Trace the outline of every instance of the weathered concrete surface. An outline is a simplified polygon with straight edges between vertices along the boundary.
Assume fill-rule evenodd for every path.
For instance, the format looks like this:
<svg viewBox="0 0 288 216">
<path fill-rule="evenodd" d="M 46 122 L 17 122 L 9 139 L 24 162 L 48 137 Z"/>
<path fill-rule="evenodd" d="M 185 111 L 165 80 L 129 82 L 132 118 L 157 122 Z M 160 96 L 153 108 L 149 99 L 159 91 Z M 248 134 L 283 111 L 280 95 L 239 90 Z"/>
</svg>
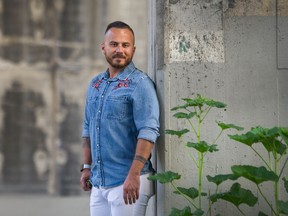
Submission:
<svg viewBox="0 0 288 216">
<path fill-rule="evenodd" d="M 210 1 L 172 0 L 164 0 L 157 4 L 157 26 L 155 30 L 156 37 L 164 39 L 164 46 L 158 41 L 159 46 L 155 46 L 158 53 L 156 61 L 158 65 L 156 78 L 163 109 L 162 129 L 182 129 L 188 126 L 182 121 L 176 121 L 169 109 L 180 104 L 181 98 L 194 97 L 197 93 L 210 98 L 221 101 L 227 104 L 227 109 L 219 112 L 213 112 L 204 126 L 205 139 L 212 141 L 218 132 L 214 119 L 242 126 L 247 130 L 258 125 L 268 127 L 288 125 L 287 95 L 288 89 L 288 69 L 279 70 L 277 64 L 277 49 L 276 6 L 275 1 L 270 0 L 260 1 L 214 0 Z M 180 143 L 176 136 L 166 136 L 160 140 L 159 149 L 158 171 L 167 170 L 175 171 L 182 175 L 181 180 L 176 185 L 190 187 L 197 184 L 197 172 L 185 148 L 185 142 Z M 224 136 L 219 142 L 220 151 L 209 155 L 205 164 L 204 180 L 203 190 L 213 189 L 209 188 L 205 176 L 211 174 L 230 173 L 230 166 L 234 164 L 259 164 L 255 154 Z M 188 204 L 185 199 L 178 198 L 173 193 L 174 189 L 166 185 L 165 189 L 160 185 L 161 191 L 157 191 L 161 196 L 158 201 L 162 208 L 158 208 L 158 215 L 168 215 L 172 206 L 181 209 Z M 222 215 L 239 215 L 234 207 L 226 202 L 219 202 L 213 209 L 212 215 L 218 211 Z M 278 12 L 287 22 L 287 1 L 278 1 Z M 250 215 L 257 215 L 255 209 L 261 209 L 265 212 L 269 212 L 267 206 L 257 205 L 254 209 L 242 207 Z M 247 188 L 255 189 L 248 183 Z M 161 202 L 165 196 L 165 203 Z M 267 194 L 272 193 L 268 189 Z M 287 176 L 288 171 L 284 170 Z M 287 197 L 282 193 L 282 197 Z"/>
</svg>

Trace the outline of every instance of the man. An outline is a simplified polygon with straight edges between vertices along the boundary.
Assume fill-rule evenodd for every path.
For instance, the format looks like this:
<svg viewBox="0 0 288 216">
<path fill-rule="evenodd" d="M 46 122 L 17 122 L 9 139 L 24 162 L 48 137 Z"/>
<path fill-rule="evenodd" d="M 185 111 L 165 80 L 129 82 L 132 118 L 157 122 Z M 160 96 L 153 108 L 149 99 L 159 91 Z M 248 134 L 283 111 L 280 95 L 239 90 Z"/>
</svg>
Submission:
<svg viewBox="0 0 288 216">
<path fill-rule="evenodd" d="M 82 160 L 83 164 L 80 182 L 84 191 L 90 190 L 90 184 L 91 182 L 90 211 L 91 216 L 132 216 L 130 215 L 144 216 L 149 198 L 154 194 L 153 182 L 146 179 L 153 171 L 150 159 L 151 151 L 156 140 L 159 135 L 159 106 L 155 90 L 153 83 L 149 77 L 134 66 L 132 59 L 136 48 L 135 43 L 134 33 L 130 26 L 120 21 L 116 21 L 108 25 L 105 32 L 104 41 L 101 46 L 102 51 L 108 63 L 108 69 L 94 78 L 90 83 L 87 91 L 85 113 L 82 135 Z"/>
</svg>

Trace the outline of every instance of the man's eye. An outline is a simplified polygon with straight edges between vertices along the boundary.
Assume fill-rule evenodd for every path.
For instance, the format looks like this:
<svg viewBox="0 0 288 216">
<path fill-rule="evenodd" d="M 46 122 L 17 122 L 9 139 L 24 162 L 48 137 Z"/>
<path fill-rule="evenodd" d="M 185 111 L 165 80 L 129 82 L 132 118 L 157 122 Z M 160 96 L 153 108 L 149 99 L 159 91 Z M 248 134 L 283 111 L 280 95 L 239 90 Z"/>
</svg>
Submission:
<svg viewBox="0 0 288 216">
<path fill-rule="evenodd" d="M 110 43 L 111 46 L 116 47 L 117 47 L 117 43 Z"/>
</svg>

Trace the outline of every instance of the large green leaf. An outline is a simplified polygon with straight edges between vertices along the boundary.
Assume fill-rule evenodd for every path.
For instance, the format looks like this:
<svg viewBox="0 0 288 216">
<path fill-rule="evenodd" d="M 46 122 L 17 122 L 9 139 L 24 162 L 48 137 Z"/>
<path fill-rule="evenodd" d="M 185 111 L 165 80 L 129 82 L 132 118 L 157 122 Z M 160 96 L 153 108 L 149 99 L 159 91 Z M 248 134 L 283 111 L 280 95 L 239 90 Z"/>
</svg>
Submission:
<svg viewBox="0 0 288 216">
<path fill-rule="evenodd" d="M 268 215 L 264 213 L 261 211 L 260 211 L 258 215 L 259 216 L 268 216 Z"/>
<path fill-rule="evenodd" d="M 171 130 L 168 129 L 164 131 L 166 132 L 164 133 L 172 135 L 177 135 L 178 137 L 179 138 L 185 134 L 189 132 L 189 130 L 187 129 L 179 130 L 181 131 Z"/>
<path fill-rule="evenodd" d="M 216 184 L 217 185 L 219 185 L 223 182 L 227 180 L 236 180 L 240 177 L 233 174 L 219 174 L 221 175 L 217 175 L 213 177 L 212 177 L 209 175 L 207 176 L 207 180 L 210 182 L 212 182 Z"/>
<path fill-rule="evenodd" d="M 185 207 L 185 208 L 181 210 L 174 208 L 173 207 L 170 213 L 169 216 L 192 216 L 192 214 L 191 210 L 189 206 Z"/>
<path fill-rule="evenodd" d="M 174 182 L 172 181 L 177 180 L 181 178 L 181 177 L 182 176 L 177 173 L 175 173 L 171 171 L 166 171 L 168 172 L 158 173 L 152 176 L 148 177 L 149 180 L 158 181 L 162 184 L 169 183 Z"/>
<path fill-rule="evenodd" d="M 204 211 L 200 209 L 196 209 L 192 214 L 194 216 L 202 216 L 204 213 Z"/>
<path fill-rule="evenodd" d="M 182 118 L 186 119 L 190 119 L 192 118 L 197 114 L 194 112 L 186 113 L 182 112 L 178 112 L 173 115 L 175 118 L 182 119 L 180 118 L 184 119 Z"/>
<path fill-rule="evenodd" d="M 211 99 L 206 99 L 204 103 L 208 106 L 212 107 L 221 108 L 225 108 L 226 106 L 227 105 L 223 103 L 218 101 L 215 101 Z"/>
<path fill-rule="evenodd" d="M 218 101 L 215 101 L 211 99 L 203 97 L 202 96 L 198 94 L 196 98 L 195 99 L 187 98 L 183 98 L 183 99 L 187 104 L 189 106 L 196 106 L 201 107 L 205 105 L 210 106 L 208 107 L 225 108 L 226 106 L 227 105 L 223 103 Z"/>
<path fill-rule="evenodd" d="M 282 179 L 284 182 L 284 189 L 285 187 L 287 194 L 288 192 L 288 179 L 287 181 L 285 177 L 282 178 Z"/>
<path fill-rule="evenodd" d="M 260 126 L 256 126 L 258 127 L 253 127 L 251 130 L 251 132 L 258 136 L 259 138 L 272 137 L 274 138 L 277 137 L 278 133 L 277 131 L 278 131 L 276 127 L 272 128 L 273 129 L 264 128 Z"/>
<path fill-rule="evenodd" d="M 176 106 L 171 109 L 171 111 L 175 111 L 181 109 L 185 109 L 189 106 L 185 104 L 186 105 Z"/>
<path fill-rule="evenodd" d="M 222 130 L 231 129 L 235 129 L 239 131 L 245 130 L 243 129 L 245 128 L 238 126 L 237 126 L 233 124 L 226 124 L 222 122 L 216 122 L 218 125 Z"/>
<path fill-rule="evenodd" d="M 197 189 L 193 187 L 186 189 L 188 188 L 178 187 L 177 188 L 180 192 L 180 193 L 177 191 L 173 192 L 176 194 L 183 194 L 191 198 L 192 199 L 194 199 L 198 197 L 199 193 Z M 204 196 L 208 195 L 205 193 L 200 194 L 203 196 Z"/>
<path fill-rule="evenodd" d="M 288 215 L 288 201 L 285 202 L 280 200 L 279 199 L 278 204 L 279 210 L 281 214 Z"/>
<path fill-rule="evenodd" d="M 287 146 L 281 142 L 277 140 L 275 143 L 276 152 L 281 155 L 285 155 L 286 154 Z"/>
<path fill-rule="evenodd" d="M 239 183 L 234 183 L 230 189 L 230 191 L 222 193 L 214 194 L 211 197 L 210 195 L 210 200 L 214 203 L 219 199 L 221 199 L 229 202 L 233 204 L 238 207 L 242 204 L 246 204 L 250 206 L 254 206 L 257 202 L 258 201 L 257 197 L 254 196 L 250 190 L 242 189 Z"/>
<path fill-rule="evenodd" d="M 259 142 L 261 142 L 268 152 L 274 151 L 281 155 L 285 152 L 286 148 L 286 146 L 279 141 L 278 138 L 280 135 L 281 130 L 277 127 L 274 127 L 270 129 L 266 128 L 258 127 L 254 128 L 252 130 L 259 138 Z"/>
<path fill-rule="evenodd" d="M 286 149 L 287 149 L 286 145 L 280 142 L 279 140 L 275 139 L 263 139 L 265 140 L 261 140 L 261 142 L 268 152 L 269 151 L 274 151 L 281 155 L 286 154 Z"/>
<path fill-rule="evenodd" d="M 249 146 L 252 146 L 253 144 L 258 142 L 259 141 L 258 136 L 253 133 L 249 131 L 249 132 L 246 133 L 241 135 L 228 135 L 230 138 L 241 143 L 245 144 Z"/>
<path fill-rule="evenodd" d="M 188 142 L 187 145 L 189 147 L 191 147 L 202 153 L 206 152 L 210 151 L 208 152 L 213 152 L 218 151 L 217 146 L 216 144 L 208 145 L 205 141 L 201 141 L 198 143 Z"/>
<path fill-rule="evenodd" d="M 281 127 L 279 133 L 282 138 L 286 144 L 287 146 L 288 144 L 288 128 L 286 127 Z"/>
<path fill-rule="evenodd" d="M 278 181 L 278 177 L 274 172 L 270 171 L 268 171 L 265 167 L 261 166 L 262 167 L 256 167 L 248 165 L 235 165 L 231 167 L 231 169 L 234 175 L 240 176 L 250 180 L 258 185 L 259 184 L 266 181 Z"/>
<path fill-rule="evenodd" d="M 270 152 L 274 151 L 281 155 L 282 155 L 285 153 L 287 146 L 282 143 L 279 141 L 278 137 L 279 137 L 281 132 L 280 128 L 276 127 L 270 128 L 265 128 L 258 126 L 259 127 L 252 128 L 251 131 L 254 134 L 258 137 L 258 142 L 262 143 L 265 148 L 268 152 Z"/>
</svg>

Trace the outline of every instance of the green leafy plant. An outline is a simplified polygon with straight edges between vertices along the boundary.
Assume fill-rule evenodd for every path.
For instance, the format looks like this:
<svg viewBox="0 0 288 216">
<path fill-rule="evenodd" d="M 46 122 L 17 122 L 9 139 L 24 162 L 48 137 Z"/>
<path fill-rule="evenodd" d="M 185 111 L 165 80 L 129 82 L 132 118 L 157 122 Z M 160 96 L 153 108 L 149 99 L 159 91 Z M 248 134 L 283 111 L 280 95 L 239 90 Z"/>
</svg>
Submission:
<svg viewBox="0 0 288 216">
<path fill-rule="evenodd" d="M 282 127 L 264 128 L 260 126 L 253 128 L 245 134 L 239 135 L 229 135 L 230 138 L 250 148 L 256 154 L 263 165 L 259 167 L 256 167 L 252 165 L 235 165 L 231 166 L 232 174 L 229 174 L 232 178 L 237 179 L 241 177 L 253 183 L 259 193 L 263 198 L 264 202 L 268 205 L 271 211 L 270 215 L 280 216 L 281 215 L 288 215 L 288 201 L 280 200 L 279 195 L 280 190 L 288 192 L 288 183 L 286 179 L 283 175 L 288 161 L 287 153 L 288 143 L 288 128 Z M 237 197 L 237 199 L 233 199 L 232 187 L 229 192 L 220 193 L 216 193 L 210 196 L 211 201 L 215 202 L 219 199 L 225 200 L 235 205 L 243 216 L 245 214 L 239 207 L 239 201 L 244 200 L 248 206 L 254 206 L 258 200 L 249 190 L 247 194 L 242 194 Z M 273 199 L 271 199 L 271 194 L 265 193 L 260 185 L 266 183 L 272 184 L 271 187 L 274 193 Z M 221 176 L 216 176 L 212 177 L 208 176 L 208 181 L 213 182 L 218 186 L 223 182 L 227 180 L 225 179 L 219 183 L 212 180 L 221 178 Z M 259 145 L 263 147 L 268 156 L 265 158 L 256 147 L 255 145 Z M 269 215 L 260 211 L 258 215 L 262 216 Z M 281 179 L 282 177 L 283 184 L 281 184 Z M 240 183 L 234 183 L 238 185 Z"/>
<path fill-rule="evenodd" d="M 163 184 L 170 183 L 175 190 L 175 194 L 183 196 L 190 205 L 181 210 L 173 208 L 170 215 L 174 216 L 183 215 L 195 215 L 200 216 L 204 214 L 205 212 L 202 207 L 203 197 L 207 196 L 207 192 L 203 192 L 203 174 L 205 158 L 207 154 L 217 152 L 217 142 L 224 130 L 230 129 L 243 130 L 243 128 L 232 124 L 226 124 L 222 122 L 216 122 L 219 127 L 219 133 L 210 144 L 202 139 L 203 135 L 202 130 L 203 123 L 212 108 L 224 109 L 227 106 L 223 103 L 197 95 L 194 99 L 188 98 L 182 99 L 185 103 L 182 105 L 172 108 L 171 111 L 175 112 L 174 117 L 181 120 L 185 119 L 190 127 L 189 129 L 173 130 L 166 130 L 164 133 L 175 136 L 182 140 L 184 136 L 189 137 L 189 142 L 188 140 L 185 146 L 196 152 L 196 156 L 191 157 L 198 173 L 198 185 L 195 187 L 185 188 L 176 186 L 174 182 L 182 177 L 177 173 L 170 171 L 159 173 L 148 178 L 152 180 L 158 181 Z M 234 175 L 230 177 L 233 179 Z M 226 178 L 230 178 L 228 175 Z M 208 214 L 209 210 L 206 211 Z"/>
<path fill-rule="evenodd" d="M 185 119 L 190 127 L 189 129 L 171 130 L 165 130 L 166 134 L 176 136 L 182 141 L 187 141 L 185 146 L 197 152 L 197 156 L 191 157 L 198 173 L 198 186 L 187 188 L 177 186 L 174 182 L 181 178 L 180 174 L 170 171 L 155 174 L 148 179 L 158 181 L 163 184 L 171 184 L 175 191 L 174 193 L 183 197 L 187 200 L 187 206 L 182 209 L 172 208 L 169 216 L 189 216 L 194 215 L 198 216 L 207 215 L 211 215 L 211 206 L 219 200 L 227 201 L 236 207 L 242 215 L 246 215 L 240 207 L 244 204 L 253 208 L 258 201 L 258 197 L 251 191 L 242 187 L 238 180 L 242 178 L 255 184 L 255 188 L 271 210 L 270 215 L 277 216 L 284 215 L 288 215 L 288 201 L 279 200 L 279 190 L 288 192 L 288 181 L 284 175 L 284 171 L 288 161 L 287 153 L 288 143 L 288 128 L 280 127 L 269 128 L 256 127 L 244 134 L 240 135 L 228 135 L 231 139 L 248 147 L 258 156 L 263 165 L 258 168 L 250 164 L 244 165 L 231 165 L 231 174 L 220 174 L 213 177 L 209 175 L 207 177 L 208 182 L 215 184 L 215 192 L 211 195 L 207 196 L 208 192 L 203 191 L 203 174 L 205 158 L 209 154 L 218 151 L 216 143 L 221 136 L 224 130 L 230 129 L 243 130 L 243 128 L 232 124 L 226 124 L 222 122 L 216 122 L 219 127 L 219 133 L 216 137 L 210 144 L 202 139 L 203 135 L 202 130 L 203 123 L 212 108 L 224 109 L 227 106 L 223 103 L 197 95 L 194 99 L 188 98 L 183 98 L 184 104 L 170 109 L 175 112 L 174 117 L 181 120 Z M 271 196 L 267 196 L 260 185 L 266 183 L 272 184 L 271 188 L 275 193 L 272 201 Z M 223 185 L 227 180 L 236 181 L 231 187 L 229 191 L 220 192 L 219 187 Z M 260 154 L 260 151 L 255 148 L 255 144 L 263 146 L 267 153 L 266 157 Z M 203 209 L 203 200 L 206 195 L 208 204 L 208 209 Z M 267 216 L 267 214 L 260 211 L 258 216 Z"/>
</svg>

